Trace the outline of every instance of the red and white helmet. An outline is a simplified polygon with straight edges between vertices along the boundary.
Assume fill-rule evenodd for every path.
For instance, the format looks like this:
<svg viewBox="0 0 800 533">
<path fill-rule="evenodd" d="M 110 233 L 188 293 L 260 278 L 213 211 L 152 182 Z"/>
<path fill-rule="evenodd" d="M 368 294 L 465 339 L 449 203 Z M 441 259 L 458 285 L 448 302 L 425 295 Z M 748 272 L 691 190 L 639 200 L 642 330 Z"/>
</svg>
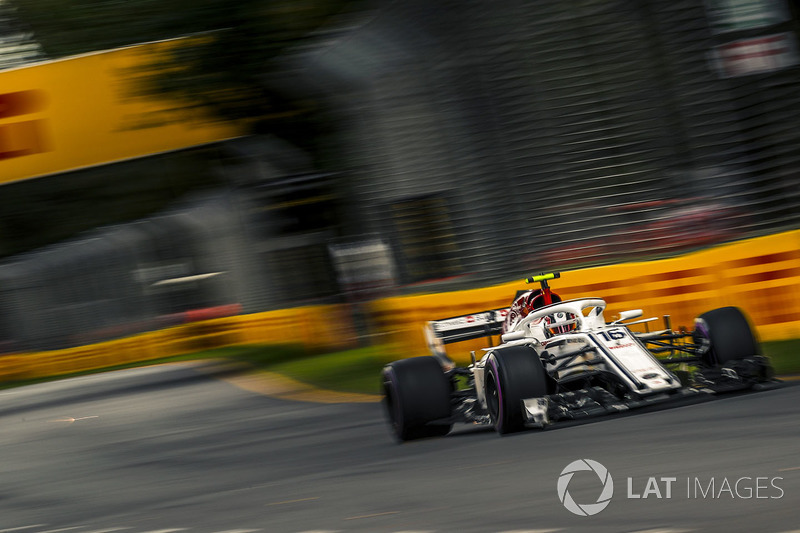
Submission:
<svg viewBox="0 0 800 533">
<path fill-rule="evenodd" d="M 503 333 L 510 331 L 517 322 L 535 310 L 546 305 L 544 292 L 540 289 L 528 291 L 522 291 L 517 294 L 510 308 L 503 325 Z M 550 293 L 551 303 L 562 302 L 561 298 L 556 293 Z"/>
</svg>

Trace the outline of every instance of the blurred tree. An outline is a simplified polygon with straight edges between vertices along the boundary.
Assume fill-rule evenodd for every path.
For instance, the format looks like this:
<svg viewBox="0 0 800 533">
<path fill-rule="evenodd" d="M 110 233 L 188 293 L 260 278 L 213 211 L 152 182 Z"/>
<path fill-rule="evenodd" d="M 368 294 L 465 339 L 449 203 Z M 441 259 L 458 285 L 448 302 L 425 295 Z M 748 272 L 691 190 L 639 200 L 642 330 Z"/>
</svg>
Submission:
<svg viewBox="0 0 800 533">
<path fill-rule="evenodd" d="M 365 8 L 365 0 L 179 0 L 6 0 L 32 32 L 47 56 L 53 58 L 151 41 L 194 35 L 190 45 L 166 47 L 150 66 L 156 75 L 140 76 L 141 90 L 175 97 L 186 107 L 201 108 L 223 119 L 247 119 L 253 133 L 272 133 L 305 149 L 319 160 L 321 139 L 327 138 L 331 124 L 322 105 L 317 101 L 279 89 L 271 80 L 280 75 L 279 58 L 319 30 Z"/>
</svg>

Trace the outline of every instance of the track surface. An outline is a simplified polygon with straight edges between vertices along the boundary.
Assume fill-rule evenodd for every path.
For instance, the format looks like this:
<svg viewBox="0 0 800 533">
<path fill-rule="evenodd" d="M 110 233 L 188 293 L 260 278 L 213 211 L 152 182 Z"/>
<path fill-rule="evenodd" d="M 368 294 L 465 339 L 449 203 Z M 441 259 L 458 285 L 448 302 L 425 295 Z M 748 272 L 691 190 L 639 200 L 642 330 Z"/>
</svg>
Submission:
<svg viewBox="0 0 800 533">
<path fill-rule="evenodd" d="M 800 386 L 719 399 L 695 405 L 530 432 L 502 438 L 487 430 L 462 427 L 449 437 L 400 445 L 391 441 L 378 404 L 319 404 L 281 401 L 247 392 L 197 371 L 189 364 L 118 372 L 0 392 L 0 532 L 186 532 L 415 531 L 714 531 L 789 532 L 800 523 Z M 568 513 L 557 497 L 556 482 L 564 466 L 581 457 L 601 462 L 613 476 L 616 491 L 610 505 L 596 516 L 582 517 Z M 731 485 L 742 476 L 771 478 L 784 478 L 760 483 L 763 498 L 687 497 L 686 479 L 698 478 L 705 488 L 714 477 L 716 493 L 726 477 Z M 594 503 L 600 492 L 600 480 L 589 472 L 577 472 L 568 489 L 578 503 Z M 631 493 L 643 494 L 649 477 L 676 477 L 670 498 L 627 499 L 627 478 L 632 477 Z"/>
</svg>

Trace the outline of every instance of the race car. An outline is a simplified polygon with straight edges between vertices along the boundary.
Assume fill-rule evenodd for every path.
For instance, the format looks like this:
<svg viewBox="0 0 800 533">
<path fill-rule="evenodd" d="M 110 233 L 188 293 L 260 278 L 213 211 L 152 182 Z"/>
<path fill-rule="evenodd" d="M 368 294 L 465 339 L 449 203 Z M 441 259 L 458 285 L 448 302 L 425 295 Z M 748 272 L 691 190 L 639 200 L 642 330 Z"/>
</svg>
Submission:
<svg viewBox="0 0 800 533">
<path fill-rule="evenodd" d="M 663 329 L 649 332 L 649 324 L 658 318 L 639 319 L 644 314 L 640 309 L 621 312 L 617 320 L 605 321 L 606 302 L 602 298 L 590 297 L 563 301 L 550 287 L 548 282 L 561 276 L 557 271 L 530 276 L 525 282 L 540 284 L 538 289 L 518 292 L 510 307 L 427 322 L 426 335 L 432 355 L 394 361 L 382 370 L 383 402 L 391 430 L 399 441 L 447 435 L 455 423 L 490 424 L 500 435 L 534 427 L 543 428 L 559 420 L 615 413 L 659 402 L 749 388 L 767 388 L 778 383 L 745 314 L 737 307 L 720 307 L 697 316 L 693 331 L 673 331 L 668 315 L 663 318 Z M 444 345 L 484 337 L 490 340 L 499 335 L 499 344 L 485 348 L 480 359 L 471 351 L 471 365 L 459 368 L 447 354 Z M 634 324 L 645 331 L 632 331 Z"/>
</svg>

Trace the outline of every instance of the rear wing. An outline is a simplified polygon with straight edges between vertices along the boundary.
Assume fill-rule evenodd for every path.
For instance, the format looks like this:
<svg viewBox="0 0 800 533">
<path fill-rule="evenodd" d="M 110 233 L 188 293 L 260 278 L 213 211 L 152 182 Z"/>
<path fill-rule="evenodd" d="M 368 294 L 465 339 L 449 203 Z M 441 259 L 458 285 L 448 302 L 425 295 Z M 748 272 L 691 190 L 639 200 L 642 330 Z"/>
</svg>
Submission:
<svg viewBox="0 0 800 533">
<path fill-rule="evenodd" d="M 502 326 L 510 308 L 503 308 L 427 322 L 424 327 L 425 337 L 429 348 L 432 354 L 449 362 L 450 358 L 446 354 L 445 345 L 448 344 L 502 334 Z"/>
</svg>

